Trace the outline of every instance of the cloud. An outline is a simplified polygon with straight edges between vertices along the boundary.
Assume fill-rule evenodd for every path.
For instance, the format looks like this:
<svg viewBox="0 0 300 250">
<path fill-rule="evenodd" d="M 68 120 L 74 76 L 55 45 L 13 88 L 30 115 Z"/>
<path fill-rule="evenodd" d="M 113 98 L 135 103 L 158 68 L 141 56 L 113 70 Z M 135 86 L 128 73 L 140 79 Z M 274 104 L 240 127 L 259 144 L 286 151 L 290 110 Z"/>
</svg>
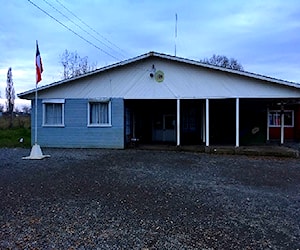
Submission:
<svg viewBox="0 0 300 250">
<path fill-rule="evenodd" d="M 94 38 L 79 28 L 59 13 L 44 1 L 30 0 L 46 12 L 89 41 L 92 45 L 83 40 L 27 1 L 9 1 L 0 9 L 0 52 L 1 56 L 0 65 L 1 93 L 5 87 L 7 67 L 13 67 L 14 81 L 17 93 L 33 88 L 35 79 L 35 40 L 38 40 L 44 67 L 43 79 L 41 85 L 47 84 L 61 79 L 62 69 L 59 56 L 65 49 L 78 52 L 80 56 L 88 56 L 90 63 L 98 62 L 96 66 L 100 67 L 142 54 L 151 51 L 155 51 L 173 55 L 176 41 L 177 55 L 183 57 L 197 60 L 217 54 L 233 57 L 242 63 L 246 70 L 278 78 L 300 82 L 299 60 L 300 52 L 299 44 L 300 40 L 299 26 L 300 4 L 297 0 L 282 1 L 276 0 L 254 1 L 226 0 L 204 1 L 185 1 L 181 0 L 165 1 L 104 0 L 100 1 L 91 0 L 81 1 L 47 1 L 98 39 Z M 60 2 L 98 33 L 96 33 L 83 24 L 59 4 Z M 175 12 L 178 16 L 177 30 L 178 34 L 175 40 Z"/>
</svg>

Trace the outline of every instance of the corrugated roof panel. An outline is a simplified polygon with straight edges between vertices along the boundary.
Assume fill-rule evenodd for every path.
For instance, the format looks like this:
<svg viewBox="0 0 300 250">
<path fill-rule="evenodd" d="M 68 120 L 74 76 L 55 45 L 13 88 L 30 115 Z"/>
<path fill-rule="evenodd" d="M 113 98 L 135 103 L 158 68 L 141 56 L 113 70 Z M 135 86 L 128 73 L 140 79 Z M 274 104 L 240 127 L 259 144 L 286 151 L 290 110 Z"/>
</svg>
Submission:
<svg viewBox="0 0 300 250">
<path fill-rule="evenodd" d="M 41 88 L 39 92 L 39 98 L 87 98 L 110 97 L 117 97 L 127 99 L 155 99 L 196 98 L 229 98 L 233 97 L 248 98 L 300 98 L 300 86 L 282 81 L 278 80 L 271 80 L 266 77 L 253 77 L 253 75 L 244 72 L 234 73 L 232 70 L 220 69 L 214 66 L 203 67 L 202 64 L 188 60 L 154 53 L 130 60 L 101 69 L 87 75 Z M 157 82 L 154 77 L 150 77 L 150 73 L 154 64 L 156 71 L 161 70 L 164 74 L 164 80 L 161 82 Z M 21 94 L 20 97 L 27 98 L 34 98 L 34 90 Z"/>
</svg>

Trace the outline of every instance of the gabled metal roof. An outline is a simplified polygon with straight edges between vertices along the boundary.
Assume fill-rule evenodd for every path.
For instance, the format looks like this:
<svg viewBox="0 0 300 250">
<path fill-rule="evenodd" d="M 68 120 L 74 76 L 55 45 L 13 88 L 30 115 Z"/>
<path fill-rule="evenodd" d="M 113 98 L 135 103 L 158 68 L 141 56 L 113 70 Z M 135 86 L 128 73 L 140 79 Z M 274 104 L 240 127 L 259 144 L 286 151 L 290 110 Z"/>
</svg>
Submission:
<svg viewBox="0 0 300 250">
<path fill-rule="evenodd" d="M 104 72 L 137 62 L 149 58 L 153 58 L 164 59 L 170 61 L 187 64 L 188 65 L 192 65 L 204 68 L 228 73 L 239 76 L 248 77 L 254 79 L 265 81 L 285 86 L 293 87 L 299 89 L 300 89 L 300 84 L 295 83 L 266 76 L 245 71 L 234 70 L 212 65 L 189 59 L 173 56 L 161 53 L 154 52 L 150 52 L 145 54 L 129 59 L 113 64 L 95 70 L 79 76 L 55 82 L 38 88 L 39 91 L 44 90 L 68 83 L 91 76 L 95 75 L 99 73 Z M 35 89 L 34 89 L 18 94 L 18 97 L 25 98 L 35 93 Z"/>
</svg>

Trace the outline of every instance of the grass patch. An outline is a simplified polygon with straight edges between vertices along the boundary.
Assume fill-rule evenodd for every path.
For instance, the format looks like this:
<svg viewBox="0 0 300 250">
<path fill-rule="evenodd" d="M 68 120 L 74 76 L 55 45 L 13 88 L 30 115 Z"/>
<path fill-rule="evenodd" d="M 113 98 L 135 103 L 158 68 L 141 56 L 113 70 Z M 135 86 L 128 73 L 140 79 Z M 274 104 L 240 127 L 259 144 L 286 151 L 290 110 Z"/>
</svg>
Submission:
<svg viewBox="0 0 300 250">
<path fill-rule="evenodd" d="M 30 128 L 14 128 L 10 129 L 0 129 L 0 147 L 24 147 L 29 148 L 31 145 L 31 132 Z M 20 142 L 20 139 L 23 138 L 23 142 Z"/>
<path fill-rule="evenodd" d="M 0 117 L 0 147 L 23 147 L 30 148 L 31 146 L 31 135 L 30 120 L 30 116 L 24 116 L 14 117 L 11 126 L 10 125 L 10 117 L 5 116 L 1 116 L 3 117 Z M 23 138 L 23 142 L 19 142 L 21 138 Z"/>
</svg>

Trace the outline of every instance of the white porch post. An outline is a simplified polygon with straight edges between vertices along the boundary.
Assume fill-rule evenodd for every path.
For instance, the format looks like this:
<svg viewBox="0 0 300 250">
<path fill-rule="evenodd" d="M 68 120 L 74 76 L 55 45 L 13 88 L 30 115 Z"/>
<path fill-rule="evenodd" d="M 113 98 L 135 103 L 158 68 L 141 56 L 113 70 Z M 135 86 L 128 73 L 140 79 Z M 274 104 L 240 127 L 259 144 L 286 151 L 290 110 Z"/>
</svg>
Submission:
<svg viewBox="0 0 300 250">
<path fill-rule="evenodd" d="M 205 142 L 206 142 L 206 146 L 209 146 L 209 99 L 206 99 L 206 120 L 205 120 L 206 122 L 205 127 L 206 131 L 205 133 L 206 137 Z"/>
<path fill-rule="evenodd" d="M 280 143 L 283 144 L 284 142 L 284 107 L 285 106 L 281 105 L 281 138 Z"/>
<path fill-rule="evenodd" d="M 206 139 L 206 132 L 205 134 L 206 128 L 206 121 L 205 119 L 206 115 L 205 110 L 206 112 L 205 103 L 203 103 L 202 106 L 202 143 L 205 143 Z"/>
<path fill-rule="evenodd" d="M 136 132 L 135 134 L 136 130 L 136 123 L 135 118 L 135 114 L 133 111 L 132 116 L 132 138 L 136 138 Z"/>
<path fill-rule="evenodd" d="M 177 146 L 180 146 L 180 99 L 177 99 Z"/>
<path fill-rule="evenodd" d="M 239 147 L 239 98 L 236 98 L 236 147 Z"/>
</svg>

